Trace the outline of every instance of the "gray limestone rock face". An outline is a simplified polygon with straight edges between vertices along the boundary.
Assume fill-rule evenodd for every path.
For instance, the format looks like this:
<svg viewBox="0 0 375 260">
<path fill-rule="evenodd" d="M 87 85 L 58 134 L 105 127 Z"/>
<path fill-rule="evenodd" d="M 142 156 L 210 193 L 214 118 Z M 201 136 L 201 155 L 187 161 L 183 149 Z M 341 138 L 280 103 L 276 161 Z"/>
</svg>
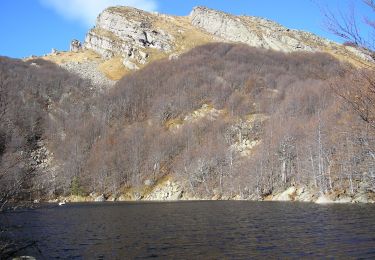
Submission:
<svg viewBox="0 0 375 260">
<path fill-rule="evenodd" d="M 295 51 L 314 51 L 317 49 L 313 46 L 317 44 L 322 44 L 324 40 L 318 37 L 314 37 L 312 44 L 306 44 L 303 38 L 305 35 L 297 31 L 288 29 L 274 22 L 264 19 L 255 17 L 243 16 L 234 16 L 218 11 L 203 7 L 195 7 L 190 15 L 191 24 L 209 33 L 228 41 L 244 43 L 251 46 L 288 52 Z M 328 41 L 323 43 L 328 44 Z"/>
<path fill-rule="evenodd" d="M 335 54 L 337 50 L 367 61 L 374 59 L 367 53 L 356 48 L 349 47 L 345 48 L 341 45 L 307 32 L 287 28 L 275 22 L 258 17 L 233 15 L 203 7 L 195 7 L 187 18 L 181 18 L 191 22 L 188 28 L 178 23 L 173 28 L 173 23 L 167 26 L 171 21 L 176 21 L 175 17 L 148 12 L 129 7 L 118 6 L 107 8 L 98 17 L 95 26 L 87 33 L 83 47 L 95 51 L 107 59 L 117 56 L 122 56 L 126 67 L 130 70 L 137 69 L 148 62 L 148 54 L 153 49 L 167 54 L 171 60 L 177 59 L 179 54 L 175 54 L 179 47 L 179 36 L 193 30 L 204 32 L 212 36 L 213 41 L 242 43 L 254 47 L 269 49 L 286 52 L 303 51 L 311 52 L 332 50 Z M 72 51 L 80 48 L 72 46 Z"/>
<path fill-rule="evenodd" d="M 127 7 L 112 7 L 103 11 L 97 18 L 96 26 L 90 30 L 86 37 L 84 45 L 86 49 L 91 49 L 99 53 L 105 58 L 110 58 L 116 55 L 122 56 L 129 61 L 134 63 L 145 64 L 147 61 L 148 55 L 144 50 L 151 48 L 164 52 L 170 52 L 173 48 L 173 42 L 174 38 L 169 34 L 154 25 L 154 23 L 157 19 L 157 15 L 133 8 Z"/>
</svg>

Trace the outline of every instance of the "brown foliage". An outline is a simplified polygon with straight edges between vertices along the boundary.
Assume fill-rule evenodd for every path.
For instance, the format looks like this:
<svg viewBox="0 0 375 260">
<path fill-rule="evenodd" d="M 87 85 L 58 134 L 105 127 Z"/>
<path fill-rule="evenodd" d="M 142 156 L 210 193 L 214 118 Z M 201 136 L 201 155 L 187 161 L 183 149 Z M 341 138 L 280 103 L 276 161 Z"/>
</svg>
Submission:
<svg viewBox="0 0 375 260">
<path fill-rule="evenodd" d="M 267 194 L 280 187 L 293 184 L 314 186 L 324 192 L 330 192 L 337 188 L 355 191 L 366 176 L 370 176 L 366 184 L 371 189 L 374 168 L 372 158 L 373 139 L 357 116 L 344 107 L 332 90 L 330 83 L 340 78 L 344 84 L 349 84 L 350 75 L 344 70 L 344 66 L 330 56 L 322 53 L 295 53 L 289 54 L 229 44 L 211 44 L 196 48 L 174 61 L 165 60 L 156 62 L 133 74 L 125 77 L 107 93 L 97 96 L 87 91 L 87 83 L 80 81 L 60 69 L 54 68 L 47 73 L 39 72 L 31 66 L 20 62 L 15 65 L 31 70 L 39 85 L 30 84 L 30 92 L 36 92 L 35 97 L 19 105 L 27 119 L 19 119 L 18 114 L 11 117 L 7 114 L 8 122 L 14 125 L 19 121 L 27 126 L 12 129 L 3 126 L 0 130 L 0 150 L 3 154 L 19 150 L 25 139 L 10 138 L 18 129 L 23 133 L 32 133 L 36 140 L 48 140 L 48 146 L 59 165 L 57 172 L 35 180 L 45 193 L 70 193 L 72 181 L 79 179 L 82 190 L 115 194 L 125 187 L 142 185 L 146 179 L 156 181 L 165 175 L 172 174 L 194 193 L 209 197 L 218 191 L 223 194 L 240 194 L 244 197 Z M 208 118 L 185 122 L 184 117 L 206 104 L 224 111 L 215 121 Z M 260 143 L 251 152 L 251 156 L 242 156 L 236 147 L 246 140 Z M 183 123 L 179 130 L 171 131 L 165 125 L 172 120 Z M 268 117 L 267 121 L 257 119 L 248 126 L 247 117 L 260 114 Z M 15 77 L 17 84 L 26 80 L 23 72 Z M 3 96 L 13 95 L 9 87 L 0 96 L 4 101 Z M 12 72 L 8 69 L 0 76 L 9 78 Z M 9 111 L 9 104 L 0 105 L 1 111 Z M 15 97 L 16 102 L 24 102 L 19 97 Z M 49 77 L 55 78 L 49 85 Z M 31 104 L 37 104 L 33 110 Z"/>
</svg>

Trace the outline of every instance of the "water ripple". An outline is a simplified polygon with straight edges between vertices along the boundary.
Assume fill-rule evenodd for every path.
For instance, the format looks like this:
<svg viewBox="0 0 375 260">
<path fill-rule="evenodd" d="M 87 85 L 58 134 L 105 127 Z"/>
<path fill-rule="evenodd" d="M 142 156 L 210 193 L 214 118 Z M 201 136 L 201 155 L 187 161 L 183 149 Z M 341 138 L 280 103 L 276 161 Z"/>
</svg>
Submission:
<svg viewBox="0 0 375 260">
<path fill-rule="evenodd" d="M 275 258 L 375 258 L 375 207 L 371 205 L 362 206 L 356 205 L 323 205 L 288 203 L 226 202 L 140 203 L 73 204 L 62 207 L 47 206 L 33 211 L 24 211 L 0 216 L 0 218 L 7 218 L 7 223 L 14 228 L 13 233 L 15 237 L 37 241 L 39 251 L 34 248 L 27 249 L 19 254 L 32 255 L 44 259 L 138 259 L 156 258 L 165 259 L 224 259 Z"/>
</svg>

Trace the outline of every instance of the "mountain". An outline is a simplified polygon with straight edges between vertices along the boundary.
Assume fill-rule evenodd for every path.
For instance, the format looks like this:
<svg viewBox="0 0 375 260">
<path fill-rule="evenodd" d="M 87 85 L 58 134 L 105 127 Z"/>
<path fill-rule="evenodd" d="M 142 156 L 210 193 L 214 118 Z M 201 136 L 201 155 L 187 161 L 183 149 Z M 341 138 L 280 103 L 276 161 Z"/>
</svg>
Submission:
<svg viewBox="0 0 375 260">
<path fill-rule="evenodd" d="M 0 198 L 2 202 L 10 198 L 29 198 L 83 200 L 139 200 L 213 199 L 292 200 L 323 202 L 372 202 L 375 196 L 374 132 L 368 123 L 371 112 L 364 116 L 367 99 L 359 99 L 352 86 L 371 86 L 372 71 L 363 67 L 374 62 L 369 51 L 331 42 L 309 33 L 288 29 L 271 21 L 260 18 L 232 15 L 198 6 L 186 18 L 147 12 L 127 7 L 111 7 L 100 13 L 95 27 L 88 32 L 84 43 L 73 41 L 69 52 L 56 51 L 41 58 L 30 57 L 22 61 L 5 58 L 0 58 L 0 106 L 1 110 L 0 137 Z M 343 98 L 354 98 L 352 104 L 343 102 Z"/>
<path fill-rule="evenodd" d="M 351 46 L 346 46 L 330 41 L 307 32 L 289 29 L 272 21 L 257 17 L 243 16 L 237 16 L 203 7 L 195 7 L 188 16 L 182 17 L 148 12 L 129 7 L 116 6 L 106 9 L 98 16 L 96 24 L 87 34 L 83 45 L 83 52 L 54 53 L 48 59 L 61 64 L 65 64 L 66 68 L 76 71 L 80 70 L 81 76 L 92 79 L 96 82 L 112 85 L 123 76 L 128 73 L 143 67 L 150 62 L 164 58 L 174 59 L 193 48 L 204 44 L 216 42 L 237 43 L 243 43 L 250 46 L 285 52 L 326 52 L 341 60 L 346 61 L 358 66 L 373 61 L 370 53 Z"/>
</svg>

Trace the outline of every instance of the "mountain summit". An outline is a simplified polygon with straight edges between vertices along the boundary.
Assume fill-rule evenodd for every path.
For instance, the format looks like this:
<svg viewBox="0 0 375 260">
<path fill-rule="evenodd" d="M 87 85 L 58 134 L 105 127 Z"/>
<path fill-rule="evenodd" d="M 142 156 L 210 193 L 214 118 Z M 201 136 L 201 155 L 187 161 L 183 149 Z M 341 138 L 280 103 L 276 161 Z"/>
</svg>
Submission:
<svg viewBox="0 0 375 260">
<path fill-rule="evenodd" d="M 311 33 L 287 28 L 275 22 L 263 18 L 247 16 L 237 16 L 204 7 L 195 7 L 188 16 L 174 16 L 156 13 L 152 13 L 130 7 L 117 6 L 105 9 L 98 17 L 95 26 L 89 30 L 83 43 L 73 40 L 71 45 L 70 52 L 59 52 L 55 50 L 44 58 L 60 65 L 66 69 L 101 86 L 106 85 L 111 86 L 125 75 L 141 68 L 153 61 L 165 58 L 176 59 L 182 54 L 187 52 L 194 48 L 205 44 L 217 42 L 230 43 L 239 43 L 254 47 L 279 51 L 287 53 L 294 52 L 327 52 L 340 60 L 359 66 L 373 61 L 371 54 L 361 49 L 336 43 L 315 35 Z"/>
<path fill-rule="evenodd" d="M 189 16 L 181 17 L 147 12 L 133 8 L 117 6 L 106 9 L 98 16 L 96 24 L 88 33 L 85 40 L 84 47 L 101 54 L 106 59 L 121 56 L 126 67 L 131 70 L 138 68 L 156 58 L 168 56 L 176 57 L 181 53 L 208 42 L 219 42 L 242 43 L 252 46 L 286 52 L 302 51 L 313 52 L 327 52 L 346 60 L 352 61 L 357 59 L 370 60 L 368 56 L 355 48 L 338 44 L 307 32 L 289 29 L 272 21 L 261 18 L 248 16 L 236 16 L 204 7 L 195 7 Z"/>
<path fill-rule="evenodd" d="M 62 196 L 74 196 L 67 200 L 139 200 L 214 199 L 292 200 L 322 202 L 364 202 L 375 201 L 374 132 L 370 132 L 368 122 L 373 122 L 371 87 L 374 81 L 371 71 L 359 66 L 372 61 L 369 55 L 361 49 L 339 44 L 306 32 L 289 29 L 266 19 L 244 16 L 235 16 L 203 7 L 195 7 L 188 16 L 182 17 L 151 13 L 128 7 L 111 7 L 102 12 L 83 43 L 73 39 L 69 52 L 54 51 L 42 59 L 34 58 L 23 61 L 0 58 L 0 74 L 3 78 L 0 131 L 0 168 L 7 169 L 9 179 L 0 182 L 0 187 L 10 187 L 22 177 L 28 180 L 18 191 L 38 189 L 35 198 L 52 199 Z M 354 103 L 354 110 L 342 101 L 342 95 L 350 95 Z"/>
</svg>

